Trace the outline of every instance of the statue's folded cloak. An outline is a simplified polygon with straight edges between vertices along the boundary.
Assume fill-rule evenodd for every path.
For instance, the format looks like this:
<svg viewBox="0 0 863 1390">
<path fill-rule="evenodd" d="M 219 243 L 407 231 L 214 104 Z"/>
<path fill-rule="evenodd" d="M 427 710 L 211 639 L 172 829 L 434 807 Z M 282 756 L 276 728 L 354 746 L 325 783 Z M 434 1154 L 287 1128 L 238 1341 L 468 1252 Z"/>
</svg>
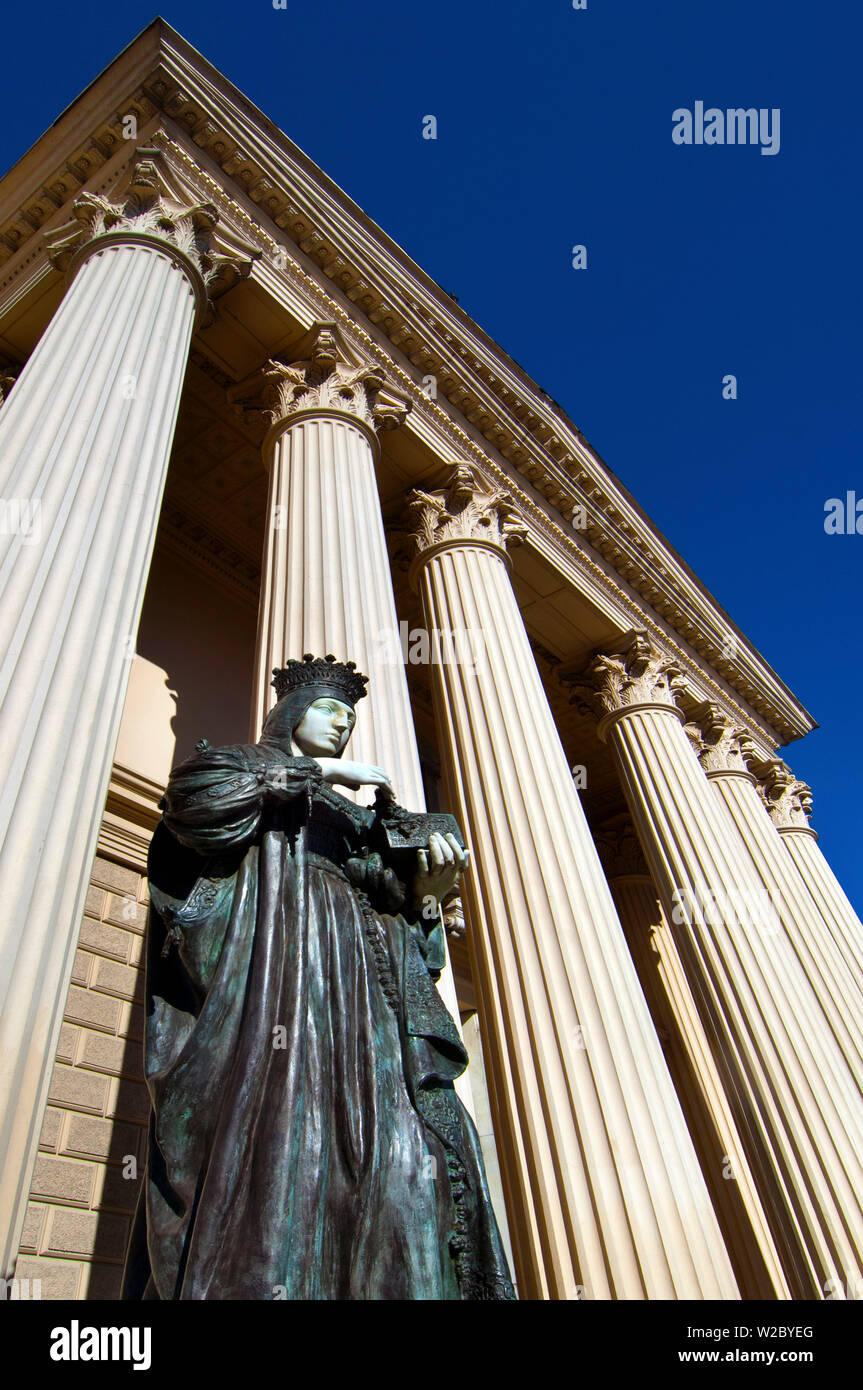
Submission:
<svg viewBox="0 0 863 1390">
<path fill-rule="evenodd" d="M 207 747 L 173 771 L 150 852 L 145 1069 L 152 1102 L 147 1173 L 127 1261 L 124 1297 L 172 1299 L 370 1298 L 493 1299 L 514 1297 L 486 1185 L 476 1131 L 452 1086 L 467 1064 L 465 1049 L 433 983 L 444 963 L 442 931 L 412 912 L 392 863 L 374 847 L 373 810 L 356 806 L 322 782 L 319 764 L 265 744 L 214 749 Z M 277 796 L 264 782 L 275 765 L 286 768 Z"/>
</svg>

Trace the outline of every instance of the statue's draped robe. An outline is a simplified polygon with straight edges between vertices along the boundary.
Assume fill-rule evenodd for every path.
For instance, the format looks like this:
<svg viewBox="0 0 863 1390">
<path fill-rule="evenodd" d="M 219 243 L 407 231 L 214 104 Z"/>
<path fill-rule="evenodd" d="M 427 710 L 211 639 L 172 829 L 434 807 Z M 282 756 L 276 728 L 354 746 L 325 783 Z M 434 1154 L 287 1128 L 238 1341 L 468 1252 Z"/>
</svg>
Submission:
<svg viewBox="0 0 863 1390">
<path fill-rule="evenodd" d="M 357 807 L 321 781 L 320 765 L 264 743 L 203 751 L 173 771 L 151 850 L 145 1068 L 152 1102 L 147 1175 L 127 1261 L 125 1297 L 166 1299 L 409 1299 L 512 1298 L 513 1293 L 487 1190 L 476 1131 L 452 1087 L 468 1058 L 432 981 L 443 965 L 441 930 L 411 912 L 395 871 L 368 843 L 373 811 Z M 276 765 L 286 769 L 278 792 L 264 785 L 265 774 Z"/>
</svg>

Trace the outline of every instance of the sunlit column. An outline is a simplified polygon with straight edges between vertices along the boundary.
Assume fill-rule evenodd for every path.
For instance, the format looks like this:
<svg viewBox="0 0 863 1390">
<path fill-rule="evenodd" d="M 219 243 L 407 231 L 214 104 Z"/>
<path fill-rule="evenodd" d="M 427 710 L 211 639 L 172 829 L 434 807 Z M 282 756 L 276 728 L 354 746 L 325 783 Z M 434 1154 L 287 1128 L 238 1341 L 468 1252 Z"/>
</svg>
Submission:
<svg viewBox="0 0 863 1390">
<path fill-rule="evenodd" d="M 333 323 L 314 326 L 293 363 L 272 360 L 229 391 L 229 399 L 242 410 L 262 412 L 270 425 L 263 448 L 269 483 L 258 624 L 251 738 L 258 739 L 263 719 L 275 701 L 271 672 L 307 652 L 353 662 L 370 680 L 350 744 L 350 759 L 381 766 L 390 776 L 398 803 L 414 811 L 424 809 L 425 800 L 375 469 L 379 449 L 378 430 L 397 427 L 408 413 L 409 400 L 388 386 L 378 366 L 358 355 Z M 437 987 L 458 1025 L 458 1004 L 451 969 L 447 966 Z M 354 792 L 340 787 L 342 794 L 368 805 L 369 787 Z M 456 1082 L 463 1101 L 472 1105 L 467 1077 Z"/>
<path fill-rule="evenodd" d="M 390 776 L 399 802 L 414 810 L 424 806 L 420 766 L 404 664 L 398 640 L 399 629 L 375 470 L 379 429 L 399 426 L 410 408 L 407 399 L 387 387 L 379 367 L 358 357 L 333 324 L 318 324 L 304 343 L 304 359 L 288 364 L 273 360 L 228 393 L 241 408 L 263 412 L 271 426 L 263 447 L 270 480 L 259 615 L 251 737 L 258 738 L 264 716 L 276 699 L 271 683 L 273 669 L 307 652 L 350 660 L 371 680 L 351 744 L 351 758 L 382 766 Z"/>
<path fill-rule="evenodd" d="M 847 966 L 810 892 L 800 883 L 800 875 L 759 795 L 754 774 L 747 767 L 741 742 L 748 742 L 743 731 L 737 729 L 716 705 L 708 701 L 694 712 L 686 728 L 703 769 L 740 832 L 743 847 L 766 897 L 773 905 L 802 972 L 818 1002 L 821 1026 L 831 1031 L 859 1088 L 863 1082 L 863 993 Z"/>
<path fill-rule="evenodd" d="M 410 524 L 417 550 L 411 578 L 421 594 L 427 628 L 438 633 L 439 657 L 431 669 L 442 756 L 452 804 L 467 831 L 474 863 L 463 889 L 488 1080 L 520 1293 L 524 1298 L 737 1298 L 737 1290 L 721 1234 L 562 748 L 510 581 L 506 546 L 521 534 L 505 495 L 482 492 L 468 468 L 460 468 L 446 493 L 411 493 Z"/>
<path fill-rule="evenodd" d="M 612 653 L 595 658 L 580 686 L 600 717 L 599 732 L 613 752 L 650 872 L 676 939 L 689 983 L 718 1061 L 793 1297 L 818 1298 L 856 1286 L 863 1269 L 863 1189 L 861 1123 L 846 1062 L 827 1029 L 789 940 L 765 897 L 735 823 L 706 778 L 684 731 L 674 696 L 681 683 L 674 664 L 639 633 L 630 634 Z"/>
<path fill-rule="evenodd" d="M 11 1275 L 69 981 L 78 927 L 104 805 L 192 333 L 208 308 L 208 292 L 240 273 L 212 252 L 216 209 L 179 203 L 169 193 L 157 151 L 140 150 L 125 184 L 110 198 L 82 195 L 74 205 L 74 221 L 49 236 L 49 255 L 70 276 L 70 287 L 0 412 L 0 494 L 26 508 L 27 523 L 0 535 L 0 734 L 6 767 L 0 803 L 0 1063 L 0 1226 L 3 1242 L 3 1275 Z"/>
<path fill-rule="evenodd" d="M 626 839 L 606 833 L 597 838 L 612 893 L 652 1016 L 663 1043 L 664 1052 L 715 1209 L 743 1298 L 772 1299 L 791 1297 L 723 1081 L 686 978 L 674 938 L 645 865 L 635 863 Z"/>
<path fill-rule="evenodd" d="M 794 865 L 812 897 L 840 957 L 859 988 L 863 990 L 863 925 L 819 847 L 817 834 L 808 823 L 812 808 L 812 793 L 808 785 L 797 779 L 785 763 L 778 759 L 770 759 L 762 762 L 750 760 L 749 766 L 759 780 L 758 786 L 770 816 Z"/>
</svg>

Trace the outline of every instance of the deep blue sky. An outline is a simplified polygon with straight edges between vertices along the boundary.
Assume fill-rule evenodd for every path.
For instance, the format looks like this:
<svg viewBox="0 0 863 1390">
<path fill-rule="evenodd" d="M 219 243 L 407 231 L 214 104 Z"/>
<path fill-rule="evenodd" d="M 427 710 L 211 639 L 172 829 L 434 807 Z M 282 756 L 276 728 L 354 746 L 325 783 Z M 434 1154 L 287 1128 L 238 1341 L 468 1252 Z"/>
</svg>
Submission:
<svg viewBox="0 0 863 1390">
<path fill-rule="evenodd" d="M 859 911 L 863 906 L 863 857 L 858 852 L 858 692 L 863 675 L 858 619 L 863 536 L 827 536 L 824 501 L 863 487 L 858 417 L 861 375 L 860 78 L 861 20 L 848 0 L 728 0 L 712 5 L 686 0 L 588 0 L 587 11 L 574 11 L 570 0 L 435 0 L 435 4 L 290 0 L 283 11 L 268 0 L 165 2 L 161 14 L 280 126 L 562 405 L 703 581 L 823 727 L 787 752 L 795 773 L 812 783 L 820 842 Z M 156 1 L 62 5 L 48 1 L 3 13 L 5 117 L 0 128 L 0 168 L 8 168 L 97 73 L 154 17 Z M 673 109 L 709 105 L 781 108 L 781 149 L 773 158 L 752 147 L 677 147 L 671 139 Z M 588 270 L 572 270 L 570 247 L 588 246 Z M 421 139 L 421 119 L 437 115 L 438 141 Z M 738 377 L 738 400 L 721 399 L 724 374 Z"/>
</svg>

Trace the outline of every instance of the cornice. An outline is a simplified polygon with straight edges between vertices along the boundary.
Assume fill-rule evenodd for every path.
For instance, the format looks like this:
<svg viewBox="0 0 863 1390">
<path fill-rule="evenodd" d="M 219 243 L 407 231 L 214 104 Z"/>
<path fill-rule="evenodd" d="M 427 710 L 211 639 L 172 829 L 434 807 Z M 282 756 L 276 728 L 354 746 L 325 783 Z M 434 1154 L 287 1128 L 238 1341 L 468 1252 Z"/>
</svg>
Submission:
<svg viewBox="0 0 863 1390">
<path fill-rule="evenodd" d="M 747 702 L 744 722 L 753 728 L 752 711 L 785 743 L 813 729 L 813 720 L 679 558 L 557 404 L 277 128 L 163 21 L 155 21 L 96 81 L 2 182 L 21 196 L 14 211 L 0 195 L 0 267 L 6 247 L 11 257 L 118 152 L 124 115 L 137 112 L 141 126 L 159 112 L 174 155 L 194 167 L 186 142 L 218 178 L 197 169 L 200 184 L 222 189 L 240 229 L 269 256 L 254 273 L 261 280 L 274 273 L 299 284 L 320 317 L 334 319 L 400 377 L 416 405 L 467 460 L 480 466 L 490 485 L 508 487 L 534 527 L 622 609 L 628 625 L 649 629 L 668 647 L 669 632 L 638 604 L 641 597 L 691 647 L 674 651 L 705 692 L 736 712 L 727 690 L 704 671 L 698 657 Z M 382 346 L 375 331 L 420 374 L 435 376 L 438 392 L 466 421 L 464 430 Z M 76 143 L 49 169 L 50 137 Z M 75 111 L 83 102 L 95 132 L 85 134 Z M 254 218 L 216 180 L 223 179 L 254 211 Z M 580 535 L 566 520 L 580 509 L 586 526 Z M 346 306 L 366 317 L 371 332 L 364 333 Z M 613 582 L 598 557 L 613 567 L 627 588 Z M 32 167 L 36 182 L 25 189 L 24 166 Z M 549 515 L 544 504 L 560 513 L 562 524 Z M 525 482 L 518 488 L 511 469 Z"/>
</svg>

